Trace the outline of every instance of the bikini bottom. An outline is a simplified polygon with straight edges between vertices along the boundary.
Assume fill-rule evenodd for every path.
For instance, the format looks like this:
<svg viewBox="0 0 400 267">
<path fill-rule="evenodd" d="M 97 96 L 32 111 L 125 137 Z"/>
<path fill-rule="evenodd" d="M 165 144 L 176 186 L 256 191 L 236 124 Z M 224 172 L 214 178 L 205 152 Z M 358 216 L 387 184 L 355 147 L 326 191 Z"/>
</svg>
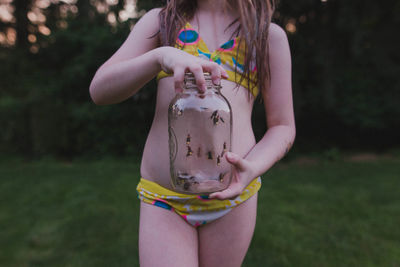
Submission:
<svg viewBox="0 0 400 267">
<path fill-rule="evenodd" d="M 239 205 L 258 192 L 261 186 L 261 178 L 259 177 L 251 182 L 240 195 L 233 199 L 220 200 L 218 199 L 209 199 L 207 195 L 193 195 L 178 193 L 165 188 L 154 182 L 141 178 L 139 183 L 137 186 L 138 198 L 145 203 L 151 204 L 163 208 L 176 212 L 179 215 L 188 223 L 195 227 L 206 224 L 223 216 L 230 212 L 235 207 Z"/>
</svg>

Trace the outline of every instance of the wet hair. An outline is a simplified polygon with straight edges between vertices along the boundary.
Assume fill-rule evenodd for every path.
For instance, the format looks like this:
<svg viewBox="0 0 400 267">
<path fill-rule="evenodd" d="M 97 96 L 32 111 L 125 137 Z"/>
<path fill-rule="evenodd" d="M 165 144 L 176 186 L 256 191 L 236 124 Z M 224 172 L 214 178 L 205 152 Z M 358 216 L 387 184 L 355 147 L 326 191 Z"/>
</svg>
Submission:
<svg viewBox="0 0 400 267">
<path fill-rule="evenodd" d="M 255 60 L 255 65 L 257 69 L 257 75 L 255 78 L 255 83 L 260 92 L 264 92 L 270 84 L 269 51 L 268 44 L 268 39 L 269 27 L 271 23 L 271 19 L 276 5 L 274 0 L 225 0 L 225 6 L 229 6 L 233 7 L 239 11 L 239 18 L 235 19 L 232 23 L 228 25 L 228 28 L 233 25 L 237 25 L 233 35 L 240 35 L 239 43 L 243 40 L 246 43 L 244 69 L 240 82 L 244 79 L 247 79 L 247 86 L 252 93 L 255 88 L 250 86 L 250 76 L 251 72 L 250 67 L 253 60 Z M 160 37 L 162 46 L 174 46 L 179 31 L 186 23 L 194 17 L 197 6 L 197 1 L 191 0 L 168 0 L 166 5 L 162 8 L 159 14 L 160 18 Z"/>
</svg>

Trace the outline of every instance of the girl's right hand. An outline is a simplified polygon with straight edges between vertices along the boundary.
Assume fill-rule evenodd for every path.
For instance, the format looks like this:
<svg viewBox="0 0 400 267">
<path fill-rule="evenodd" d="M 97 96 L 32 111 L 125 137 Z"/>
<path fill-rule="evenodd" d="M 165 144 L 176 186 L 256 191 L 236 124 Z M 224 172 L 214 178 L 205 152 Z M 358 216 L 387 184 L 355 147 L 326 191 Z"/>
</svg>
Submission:
<svg viewBox="0 0 400 267">
<path fill-rule="evenodd" d="M 176 48 L 170 47 L 160 47 L 158 55 L 158 61 L 163 71 L 167 73 L 172 74 L 173 72 L 175 91 L 179 92 L 183 92 L 183 85 L 185 72 L 191 72 L 195 75 L 196 83 L 200 92 L 205 92 L 206 88 L 205 78 L 204 77 L 203 72 L 210 72 L 212 80 L 215 85 L 219 85 L 220 83 L 221 77 L 227 79 L 229 74 L 225 71 L 222 67 L 216 63 L 212 61 L 208 61 L 198 57 L 194 56 Z"/>
</svg>

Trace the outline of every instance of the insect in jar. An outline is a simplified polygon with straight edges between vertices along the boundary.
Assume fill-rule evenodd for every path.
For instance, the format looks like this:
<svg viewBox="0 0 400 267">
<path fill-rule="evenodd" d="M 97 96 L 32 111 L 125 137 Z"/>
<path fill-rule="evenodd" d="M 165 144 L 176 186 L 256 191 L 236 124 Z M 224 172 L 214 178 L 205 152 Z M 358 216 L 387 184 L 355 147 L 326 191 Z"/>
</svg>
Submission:
<svg viewBox="0 0 400 267">
<path fill-rule="evenodd" d="M 188 134 L 186 140 L 186 144 L 189 145 L 191 141 L 191 137 L 190 134 Z"/>
<path fill-rule="evenodd" d="M 180 171 L 177 175 L 177 185 L 181 185 L 182 183 L 182 182 L 186 181 L 189 176 L 188 173 L 180 173 Z"/>
<path fill-rule="evenodd" d="M 219 177 L 219 181 L 222 182 L 223 182 L 224 178 L 225 174 L 226 176 L 226 171 L 225 173 L 220 173 Z"/>
<path fill-rule="evenodd" d="M 223 144 L 223 150 L 221 154 L 221 157 L 223 157 L 225 153 L 226 151 L 227 153 L 227 145 L 225 141 Z"/>
<path fill-rule="evenodd" d="M 221 162 L 221 159 L 219 154 L 217 157 L 217 165 L 219 166 Z"/>
<path fill-rule="evenodd" d="M 183 110 L 179 109 L 178 104 L 174 104 L 172 108 L 174 114 L 178 115 L 178 116 L 182 115 L 182 111 Z"/>
<path fill-rule="evenodd" d="M 190 146 L 187 146 L 187 150 L 188 148 L 187 152 L 186 157 L 188 157 L 192 155 L 193 153 L 193 152 Z"/>
<path fill-rule="evenodd" d="M 189 189 L 191 184 L 189 182 L 185 182 L 183 186 L 184 190 L 188 190 Z"/>
<path fill-rule="evenodd" d="M 190 175 L 189 174 L 185 172 L 186 173 L 178 173 L 177 178 L 177 185 L 181 185 L 183 183 L 188 183 L 188 181 L 191 181 L 195 179 L 195 177 Z"/>
<path fill-rule="evenodd" d="M 213 156 L 212 151 L 208 151 L 210 152 L 207 152 L 207 158 L 211 160 L 213 159 Z"/>
<path fill-rule="evenodd" d="M 225 122 L 222 117 L 218 114 L 218 110 L 215 110 L 212 114 L 210 118 L 211 119 L 213 120 L 213 124 L 216 125 L 218 124 L 220 120 L 224 123 Z"/>
</svg>

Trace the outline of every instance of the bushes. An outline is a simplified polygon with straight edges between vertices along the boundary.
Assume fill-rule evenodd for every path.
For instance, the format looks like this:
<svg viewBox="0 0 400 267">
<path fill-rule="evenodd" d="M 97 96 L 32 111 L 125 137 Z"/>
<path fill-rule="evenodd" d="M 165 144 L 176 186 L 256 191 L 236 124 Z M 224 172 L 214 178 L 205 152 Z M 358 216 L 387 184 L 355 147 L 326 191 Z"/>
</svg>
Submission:
<svg viewBox="0 0 400 267">
<path fill-rule="evenodd" d="M 296 32 L 288 33 L 293 59 L 293 87 L 297 132 L 296 149 L 318 150 L 326 147 L 384 149 L 399 145 L 400 113 L 400 80 L 397 75 L 400 71 L 398 45 L 391 41 L 399 26 L 400 5 L 393 1 L 378 2 L 370 0 L 364 1 L 358 0 L 350 2 L 342 0 L 324 2 L 304 0 L 300 1 L 281 1 L 274 21 L 283 27 L 288 23 L 295 24 Z M 90 82 L 97 68 L 118 49 L 129 33 L 131 21 L 120 23 L 114 27 L 106 23 L 105 15 L 95 13 L 90 19 L 82 16 L 67 20 L 68 29 L 53 29 L 50 37 L 41 36 L 43 46 L 36 55 L 14 48 L 0 48 L 0 72 L 2 76 L 0 87 L 0 152 L 38 156 L 46 154 L 70 157 L 86 155 L 93 156 L 106 154 L 122 156 L 141 152 L 144 145 L 145 137 L 150 126 L 155 104 L 155 82 L 150 83 L 135 96 L 118 105 L 98 106 L 92 103 L 88 90 Z M 261 138 L 266 129 L 263 105 L 256 100 L 253 122 L 256 137 Z M 139 8 L 149 9 L 160 0 L 148 1 L 138 1 Z"/>
<path fill-rule="evenodd" d="M 38 54 L 28 54 L 14 48 L 1 50 L 1 56 L 7 62 L 0 71 L 8 78 L 1 83 L 0 120 L 3 131 L 0 132 L 0 147 L 2 152 L 35 156 L 40 156 L 50 154 L 67 157 L 80 156 L 95 156 L 99 154 L 127 155 L 142 149 L 146 131 L 151 121 L 153 98 L 149 96 L 155 93 L 153 83 L 142 89 L 143 93 L 118 105 L 108 106 L 97 106 L 91 101 L 88 88 L 91 80 L 97 68 L 115 52 L 129 32 L 129 25 L 125 24 L 116 29 L 104 23 L 97 25 L 70 20 L 68 29 L 54 32 L 49 38 L 49 45 L 41 49 Z"/>
</svg>

